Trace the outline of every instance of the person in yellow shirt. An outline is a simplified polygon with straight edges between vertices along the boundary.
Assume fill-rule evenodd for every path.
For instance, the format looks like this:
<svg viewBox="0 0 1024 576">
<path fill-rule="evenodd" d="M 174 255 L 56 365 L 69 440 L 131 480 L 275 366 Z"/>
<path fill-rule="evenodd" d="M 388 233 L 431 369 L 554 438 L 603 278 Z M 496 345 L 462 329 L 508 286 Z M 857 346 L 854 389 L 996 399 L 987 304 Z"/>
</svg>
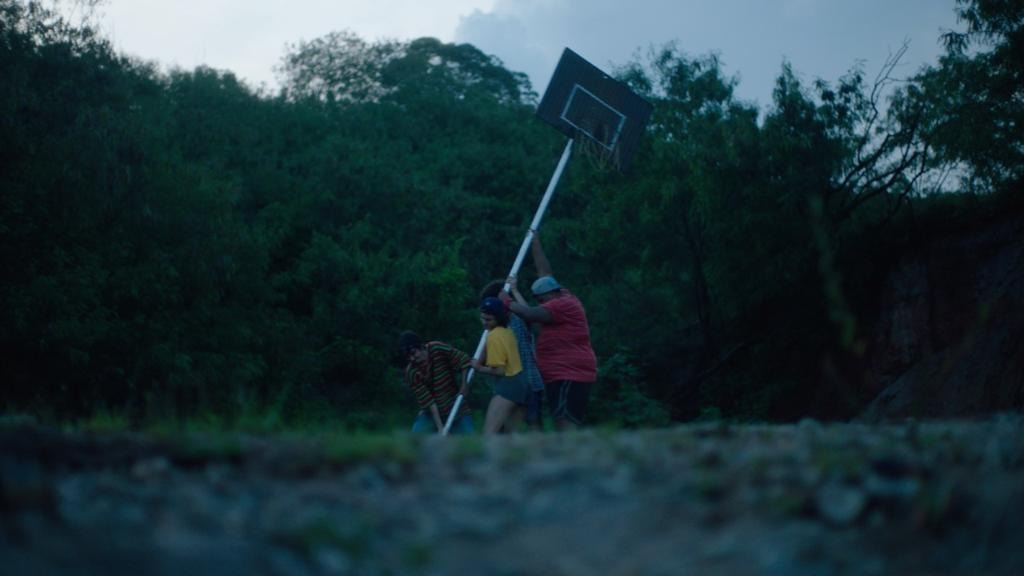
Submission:
<svg viewBox="0 0 1024 576">
<path fill-rule="evenodd" d="M 516 338 L 508 326 L 509 316 L 505 305 L 499 298 L 489 297 L 483 300 L 480 307 L 482 324 L 487 332 L 487 338 L 483 358 L 473 361 L 473 368 L 481 374 L 492 378 L 493 394 L 486 412 L 484 426 L 484 434 L 497 434 L 503 432 L 515 432 L 524 416 L 529 386 L 526 374 L 523 369 Z"/>
</svg>

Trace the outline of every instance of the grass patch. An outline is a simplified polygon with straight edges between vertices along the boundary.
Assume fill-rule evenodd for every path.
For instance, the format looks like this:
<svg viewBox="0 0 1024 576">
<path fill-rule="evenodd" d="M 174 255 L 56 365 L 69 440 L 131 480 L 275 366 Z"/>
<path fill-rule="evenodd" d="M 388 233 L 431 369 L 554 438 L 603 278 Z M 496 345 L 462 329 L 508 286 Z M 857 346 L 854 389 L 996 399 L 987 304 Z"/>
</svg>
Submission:
<svg viewBox="0 0 1024 576">
<path fill-rule="evenodd" d="M 482 457 L 485 453 L 484 437 L 475 435 L 473 436 L 450 436 L 448 439 L 454 441 L 449 454 L 450 461 L 460 464 L 464 463 L 470 460 Z"/>
<path fill-rule="evenodd" d="M 371 532 L 369 528 L 364 526 L 353 530 L 343 530 L 336 524 L 325 518 L 318 518 L 290 531 L 277 534 L 274 539 L 283 545 L 293 549 L 308 558 L 314 557 L 317 552 L 326 549 L 335 549 L 344 552 L 349 558 L 357 561 L 366 558 L 369 553 L 371 541 Z"/>
<path fill-rule="evenodd" d="M 812 464 L 826 477 L 832 476 L 847 480 L 854 480 L 862 477 L 866 465 L 863 458 L 855 454 L 835 448 L 818 448 L 812 456 Z"/>
<path fill-rule="evenodd" d="M 131 430 L 131 423 L 125 415 L 116 414 L 106 411 L 101 411 L 94 414 L 87 419 L 76 424 L 72 429 L 76 431 L 95 432 L 100 433 L 123 432 Z"/>
<path fill-rule="evenodd" d="M 725 498 L 728 493 L 728 486 L 726 482 L 726 478 L 722 473 L 706 471 L 697 471 L 693 487 L 696 494 L 699 499 L 710 502 L 718 502 Z"/>
<path fill-rule="evenodd" d="M 236 460 L 241 458 L 244 452 L 240 436 L 234 432 L 186 423 L 165 422 L 153 423 L 144 432 L 148 437 L 167 446 L 171 458 L 183 465 L 200 465 L 212 460 Z"/>
<path fill-rule="evenodd" d="M 410 544 L 406 547 L 402 554 L 403 564 L 412 571 L 421 571 L 428 567 L 433 561 L 433 551 L 430 545 L 424 542 L 418 542 Z"/>
<path fill-rule="evenodd" d="M 354 433 L 341 432 L 328 435 L 325 445 L 325 453 L 328 460 L 333 463 L 343 465 L 369 461 L 385 460 L 405 465 L 413 464 L 417 459 L 420 442 L 420 438 L 410 434 L 401 433 L 383 434 L 358 432 Z"/>
</svg>

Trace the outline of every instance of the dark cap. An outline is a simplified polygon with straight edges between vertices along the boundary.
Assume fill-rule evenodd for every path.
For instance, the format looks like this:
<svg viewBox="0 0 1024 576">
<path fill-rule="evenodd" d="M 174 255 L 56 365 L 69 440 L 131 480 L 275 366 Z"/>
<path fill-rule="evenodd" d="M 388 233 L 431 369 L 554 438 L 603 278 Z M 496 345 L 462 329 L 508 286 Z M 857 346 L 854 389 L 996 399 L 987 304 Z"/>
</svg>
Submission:
<svg viewBox="0 0 1024 576">
<path fill-rule="evenodd" d="M 410 331 L 405 331 L 400 334 L 398 346 L 400 352 L 404 355 L 406 355 L 414 349 L 418 349 L 423 347 L 422 341 L 418 335 Z"/>
</svg>

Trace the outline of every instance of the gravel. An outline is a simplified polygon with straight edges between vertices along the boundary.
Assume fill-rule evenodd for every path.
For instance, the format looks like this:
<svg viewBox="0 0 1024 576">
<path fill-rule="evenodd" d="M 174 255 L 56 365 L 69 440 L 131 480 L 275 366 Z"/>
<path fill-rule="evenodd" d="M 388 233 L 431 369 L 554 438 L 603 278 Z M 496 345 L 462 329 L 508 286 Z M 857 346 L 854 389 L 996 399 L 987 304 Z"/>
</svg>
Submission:
<svg viewBox="0 0 1024 576">
<path fill-rule="evenodd" d="M 491 438 L 419 438 L 398 434 L 367 439 L 363 436 L 156 439 L 140 435 L 67 433 L 26 424 L 0 426 L 0 565 L 9 574 L 283 574 L 542 574 L 560 576 L 595 574 L 649 575 L 695 573 L 794 575 L 892 574 L 1024 574 L 1024 556 L 1018 549 L 1024 527 L 1024 416 L 1007 414 L 976 421 L 907 422 L 882 425 L 804 421 L 794 425 L 685 425 L 668 429 L 616 432 L 592 430 L 568 434 L 529 434 Z"/>
</svg>

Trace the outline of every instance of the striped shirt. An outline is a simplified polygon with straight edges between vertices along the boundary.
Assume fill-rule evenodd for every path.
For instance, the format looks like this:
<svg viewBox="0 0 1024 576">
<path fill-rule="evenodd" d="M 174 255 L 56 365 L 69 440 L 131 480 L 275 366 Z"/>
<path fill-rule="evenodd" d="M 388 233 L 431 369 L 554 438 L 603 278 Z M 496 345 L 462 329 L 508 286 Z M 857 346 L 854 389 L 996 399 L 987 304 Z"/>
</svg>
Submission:
<svg viewBox="0 0 1024 576">
<path fill-rule="evenodd" d="M 447 420 L 462 382 L 461 372 L 470 367 L 470 357 L 461 351 L 443 342 L 433 341 L 425 345 L 428 357 L 424 363 L 420 364 L 411 363 L 406 367 L 405 380 L 421 408 L 425 410 L 432 404 L 436 404 L 443 420 Z M 469 412 L 467 403 L 463 402 L 458 413 L 463 416 Z"/>
</svg>

